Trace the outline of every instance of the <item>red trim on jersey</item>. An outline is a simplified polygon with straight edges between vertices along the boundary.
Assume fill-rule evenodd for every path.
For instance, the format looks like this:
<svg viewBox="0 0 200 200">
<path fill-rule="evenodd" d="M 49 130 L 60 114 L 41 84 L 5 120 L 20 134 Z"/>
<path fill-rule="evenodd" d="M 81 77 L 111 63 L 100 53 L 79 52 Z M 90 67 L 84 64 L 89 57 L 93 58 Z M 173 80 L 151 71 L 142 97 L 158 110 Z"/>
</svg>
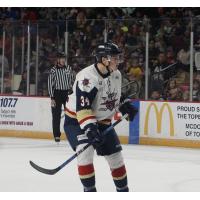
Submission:
<svg viewBox="0 0 200 200">
<path fill-rule="evenodd" d="M 115 169 L 112 170 L 112 176 L 115 177 L 121 177 L 126 174 L 126 170 L 124 164 L 122 167 Z"/>
<path fill-rule="evenodd" d="M 94 116 L 89 116 L 79 121 L 79 123 L 80 125 L 86 121 L 90 119 L 96 119 L 96 117 Z"/>
<path fill-rule="evenodd" d="M 72 111 L 71 111 L 67 108 L 63 109 L 68 112 L 72 115 L 75 115 L 76 117 L 76 113 Z"/>
<path fill-rule="evenodd" d="M 94 168 L 93 164 L 88 164 L 90 165 L 78 166 L 78 169 L 79 175 L 85 175 L 92 174 L 94 172 Z"/>
</svg>

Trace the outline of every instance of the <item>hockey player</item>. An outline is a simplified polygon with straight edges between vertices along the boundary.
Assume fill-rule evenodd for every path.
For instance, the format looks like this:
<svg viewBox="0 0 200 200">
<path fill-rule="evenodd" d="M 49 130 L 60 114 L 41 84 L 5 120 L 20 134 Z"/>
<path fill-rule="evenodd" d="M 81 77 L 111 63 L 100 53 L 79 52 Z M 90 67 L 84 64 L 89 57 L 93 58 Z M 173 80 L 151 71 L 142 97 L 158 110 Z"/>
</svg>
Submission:
<svg viewBox="0 0 200 200">
<path fill-rule="evenodd" d="M 96 192 L 95 181 L 95 172 L 93 162 L 94 150 L 96 150 L 97 154 L 105 157 L 109 165 L 116 188 L 117 192 L 127 192 L 129 191 L 125 166 L 121 152 L 122 148 L 117 135 L 114 129 L 104 136 L 102 132 L 111 125 L 111 120 L 114 115 L 119 109 L 123 114 L 128 113 L 129 115 L 129 119 L 132 120 L 137 112 L 137 110 L 127 101 L 120 105 L 121 91 L 121 75 L 118 69 L 118 65 L 121 61 L 120 57 L 121 51 L 118 46 L 112 43 L 105 43 L 98 46 L 96 50 L 96 63 L 83 69 L 77 74 L 75 82 L 73 86 L 73 93 L 69 96 L 69 100 L 66 105 L 64 130 L 71 146 L 74 151 L 78 151 L 89 142 L 93 141 L 93 144 L 86 150 L 77 157 L 78 167 L 78 172 L 85 192 Z"/>
</svg>

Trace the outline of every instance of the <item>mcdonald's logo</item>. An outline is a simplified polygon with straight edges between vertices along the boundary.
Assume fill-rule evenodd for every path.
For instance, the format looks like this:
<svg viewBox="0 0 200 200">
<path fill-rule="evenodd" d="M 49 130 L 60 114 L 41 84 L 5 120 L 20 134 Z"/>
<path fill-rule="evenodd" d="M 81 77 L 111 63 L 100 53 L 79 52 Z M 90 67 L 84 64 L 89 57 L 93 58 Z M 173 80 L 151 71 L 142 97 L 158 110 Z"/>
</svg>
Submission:
<svg viewBox="0 0 200 200">
<path fill-rule="evenodd" d="M 174 136 L 174 123 L 173 114 L 171 109 L 168 103 L 163 103 L 163 106 L 162 104 L 160 111 L 158 108 L 156 104 L 154 103 L 150 103 L 148 106 L 145 117 L 144 130 L 144 135 L 148 135 L 148 128 L 150 112 L 151 108 L 154 108 L 156 116 L 157 126 L 157 133 L 161 133 L 162 120 L 163 116 L 163 112 L 166 107 L 166 111 L 167 110 L 169 114 L 170 124 L 169 123 L 170 127 L 170 136 Z"/>
</svg>

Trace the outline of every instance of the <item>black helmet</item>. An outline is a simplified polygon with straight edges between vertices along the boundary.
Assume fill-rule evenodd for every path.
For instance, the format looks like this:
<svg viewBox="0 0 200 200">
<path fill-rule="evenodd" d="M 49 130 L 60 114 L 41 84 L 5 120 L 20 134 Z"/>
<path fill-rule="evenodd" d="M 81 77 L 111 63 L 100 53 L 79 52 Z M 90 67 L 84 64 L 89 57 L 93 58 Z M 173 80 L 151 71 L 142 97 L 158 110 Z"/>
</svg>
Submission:
<svg viewBox="0 0 200 200">
<path fill-rule="evenodd" d="M 102 57 L 107 57 L 108 55 L 112 56 L 113 55 L 117 55 L 122 53 L 121 49 L 119 49 L 119 48 L 116 44 L 109 42 L 105 42 L 107 43 L 99 44 L 96 49 L 95 54 L 97 61 L 97 62 L 101 62 Z"/>
<path fill-rule="evenodd" d="M 57 52 L 57 58 L 66 58 L 66 54 L 63 52 Z"/>
<path fill-rule="evenodd" d="M 105 42 L 107 43 L 100 44 L 97 46 L 96 51 L 96 55 L 116 55 L 121 53 L 122 52 L 116 44 L 109 42 Z"/>
</svg>

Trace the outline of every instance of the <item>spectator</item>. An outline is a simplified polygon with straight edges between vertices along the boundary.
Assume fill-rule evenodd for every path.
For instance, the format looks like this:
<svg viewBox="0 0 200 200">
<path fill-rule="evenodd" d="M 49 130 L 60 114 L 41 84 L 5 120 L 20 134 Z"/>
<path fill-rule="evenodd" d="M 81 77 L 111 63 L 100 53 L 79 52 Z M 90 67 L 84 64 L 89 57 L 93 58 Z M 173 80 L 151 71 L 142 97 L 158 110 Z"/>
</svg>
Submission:
<svg viewBox="0 0 200 200">
<path fill-rule="evenodd" d="M 153 90 L 155 91 L 152 91 L 150 96 L 150 100 L 164 100 L 162 97 L 161 92 L 157 90 Z"/>
<path fill-rule="evenodd" d="M 185 71 L 181 68 L 179 68 L 176 74 L 176 80 L 177 84 L 182 85 L 188 85 L 189 83 L 189 73 Z"/>
<path fill-rule="evenodd" d="M 24 71 L 22 75 L 22 77 L 18 90 L 16 91 L 22 94 L 22 95 L 26 95 L 27 91 L 27 71 Z"/>
<path fill-rule="evenodd" d="M 14 66 L 14 74 L 16 74 L 20 75 L 22 72 L 21 71 L 21 67 L 19 61 L 20 60 L 15 59 Z"/>
<path fill-rule="evenodd" d="M 168 47 L 166 55 L 167 63 L 172 64 L 176 62 L 175 56 L 173 50 L 173 48 L 172 47 Z"/>
<path fill-rule="evenodd" d="M 177 100 L 177 101 L 182 99 L 182 92 L 178 86 L 177 87 L 176 80 L 174 79 L 170 79 L 166 88 L 165 93 L 165 98 L 168 100 Z"/>
<path fill-rule="evenodd" d="M 78 30 L 79 29 L 83 29 L 85 27 L 87 20 L 84 12 L 82 11 L 80 11 L 77 15 L 76 20 Z"/>
<path fill-rule="evenodd" d="M 158 53 L 159 55 L 159 51 L 155 46 L 155 41 L 154 40 L 150 40 L 149 45 L 149 58 L 154 61 L 155 60 L 156 60 Z"/>
<path fill-rule="evenodd" d="M 135 60 L 134 58 L 131 62 L 131 67 L 130 67 L 128 72 L 127 74 L 129 78 L 132 82 L 132 80 L 140 81 L 142 77 L 143 73 L 141 67 L 139 65 L 137 57 Z"/>
<path fill-rule="evenodd" d="M 153 70 L 151 71 L 153 71 L 152 80 L 152 90 L 157 90 L 162 91 L 164 86 L 164 81 L 167 80 L 168 77 L 165 74 L 167 73 L 165 69 L 166 69 L 168 65 L 166 61 L 166 57 L 165 53 L 161 52 L 158 57 L 158 59 L 156 64 Z"/>
<path fill-rule="evenodd" d="M 190 94 L 189 90 L 185 90 L 183 93 L 183 95 L 182 100 L 185 101 L 189 101 L 190 99 Z"/>
<path fill-rule="evenodd" d="M 200 72 L 198 70 L 197 72 L 194 79 L 199 81 L 200 83 Z"/>
<path fill-rule="evenodd" d="M 190 59 L 190 54 L 189 45 L 185 45 L 178 53 L 177 56 L 177 60 L 181 63 L 180 68 L 181 68 L 185 71 L 189 71 Z"/>
<path fill-rule="evenodd" d="M 137 81 L 138 86 L 140 88 L 136 88 L 137 86 L 135 85 L 132 86 L 130 91 L 131 95 L 133 92 L 134 94 L 136 90 L 139 89 L 140 92 L 140 90 L 142 83 L 143 73 L 141 67 L 140 67 L 138 62 L 138 58 L 135 59 L 133 59 L 131 63 L 131 66 L 128 73 L 127 74 L 130 81 Z M 139 91 L 134 97 L 135 98 L 139 98 Z"/>
<path fill-rule="evenodd" d="M 29 21 L 35 22 L 36 22 L 36 21 L 38 17 L 37 16 L 37 12 L 35 8 L 26 8 L 24 13 L 23 20 L 26 21 L 31 20 Z"/>
<path fill-rule="evenodd" d="M 6 58 L 5 54 L 3 58 L 2 52 L 2 48 L 0 48 L 0 73 L 1 75 L 2 65 L 3 61 L 4 63 L 4 73 L 7 72 L 9 72 L 9 65 L 7 57 Z"/>
<path fill-rule="evenodd" d="M 199 101 L 200 99 L 200 82 L 198 80 L 194 80 L 193 83 L 193 88 L 192 95 L 193 101 Z"/>
<path fill-rule="evenodd" d="M 12 93 L 11 88 L 11 74 L 8 72 L 6 72 L 4 78 L 4 93 L 9 94 L 11 94 Z"/>
<path fill-rule="evenodd" d="M 145 43 L 145 37 L 146 27 L 150 32 L 149 55 L 149 62 L 153 76 L 152 86 L 151 87 L 152 91 L 164 88 L 169 78 L 176 74 L 178 78 L 176 79 L 178 84 L 188 84 L 189 79 L 183 81 L 184 76 L 178 77 L 181 74 L 188 78 L 187 73 L 189 69 L 189 45 L 188 40 L 190 36 L 190 22 L 187 18 L 199 15 L 200 11 L 196 8 L 0 8 L 0 19 L 4 20 L 4 29 L 6 30 L 5 53 L 5 73 L 10 72 L 10 68 L 12 63 L 12 35 L 13 31 L 22 38 L 22 32 L 17 29 L 22 26 L 17 24 L 17 28 L 13 28 L 13 23 L 9 23 L 14 20 L 29 20 L 34 23 L 40 20 L 48 20 L 48 23 L 44 21 L 44 23 L 39 25 L 40 44 L 40 48 L 39 56 L 44 56 L 48 59 L 52 52 L 59 47 L 59 51 L 63 51 L 65 47 L 63 36 L 66 28 L 64 19 L 68 19 L 68 28 L 69 38 L 68 49 L 69 61 L 71 65 L 78 65 L 77 71 L 91 63 L 91 59 L 88 56 L 97 44 L 104 41 L 104 37 L 107 30 L 107 40 L 115 41 L 124 51 L 125 55 L 128 59 L 141 56 L 141 60 L 144 60 L 145 51 L 144 47 Z M 200 23 L 195 19 L 195 26 L 193 26 L 194 34 L 194 41 L 197 52 L 200 47 L 200 37 L 198 36 L 200 32 Z M 15 72 L 20 73 L 22 60 L 19 55 L 15 55 L 15 60 L 17 56 L 18 62 L 14 62 Z M 15 51 L 21 53 L 21 46 L 22 40 L 18 41 L 16 36 Z M 164 52 L 164 63 L 160 62 L 160 59 L 156 59 L 159 52 Z M 36 40 L 32 36 L 31 46 L 34 50 L 36 47 Z M 31 34 L 35 34 L 35 24 L 31 25 Z M 178 64 L 171 68 L 165 69 L 171 64 L 176 63 L 178 59 Z M 40 77 L 43 77 L 43 72 L 47 72 L 45 65 L 45 70 L 40 70 Z M 0 67 L 2 62 L 2 58 L 0 53 Z M 46 91 L 46 87 L 42 86 L 42 90 Z M 139 67 L 143 67 L 143 62 L 141 62 Z M 176 72 L 178 67 L 181 73 Z M 104 18 L 108 19 L 106 24 Z M 40 64 L 42 57 L 39 57 Z M 61 19 L 61 23 L 56 21 Z M 27 53 L 26 47 L 25 52 L 25 56 Z M 27 45 L 25 39 L 25 48 Z M 0 42 L 2 45 L 2 37 Z M 77 55 L 74 60 L 75 53 Z M 32 54 L 30 59 L 32 61 Z"/>
</svg>

